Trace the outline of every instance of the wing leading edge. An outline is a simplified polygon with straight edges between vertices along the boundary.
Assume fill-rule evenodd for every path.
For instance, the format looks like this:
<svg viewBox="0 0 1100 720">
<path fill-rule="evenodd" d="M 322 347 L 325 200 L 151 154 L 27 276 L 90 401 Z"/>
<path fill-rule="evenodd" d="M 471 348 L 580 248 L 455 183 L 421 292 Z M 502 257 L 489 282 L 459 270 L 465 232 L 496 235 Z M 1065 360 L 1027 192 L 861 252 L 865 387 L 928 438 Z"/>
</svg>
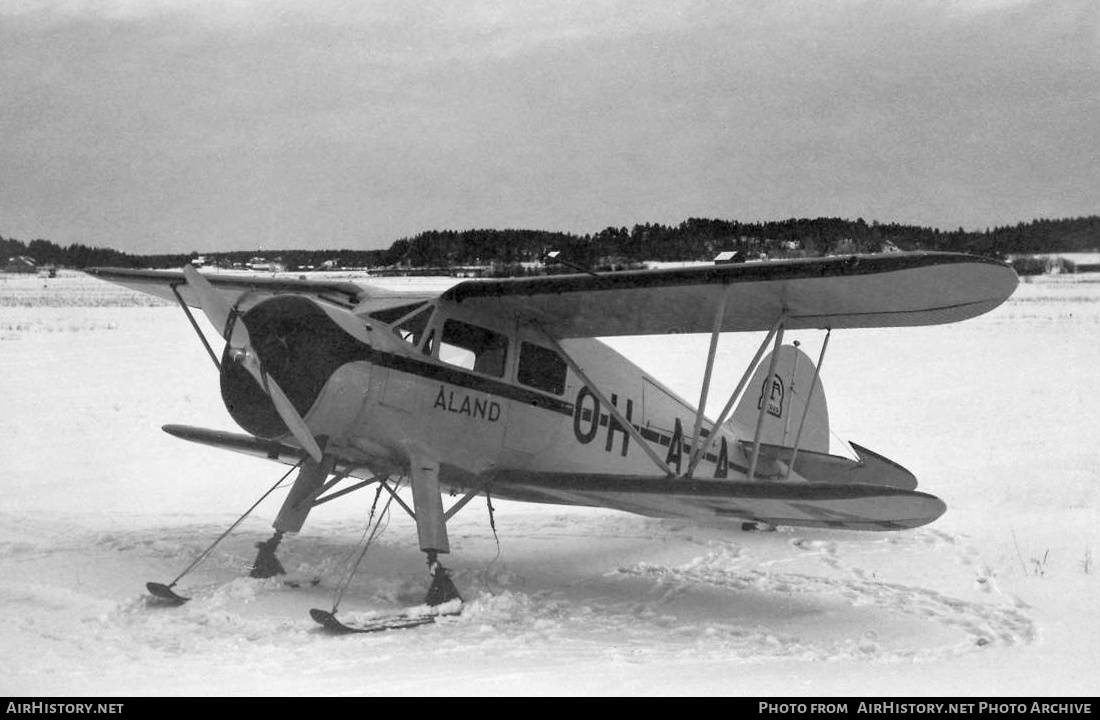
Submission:
<svg viewBox="0 0 1100 720">
<path fill-rule="evenodd" d="M 351 282 L 265 277 L 243 274 L 220 274 L 210 273 L 203 276 L 218 290 L 234 301 L 243 293 L 255 294 L 254 300 L 286 293 L 306 295 L 329 301 L 334 304 L 349 309 L 356 307 L 368 294 L 368 289 Z M 192 307 L 202 307 L 194 291 L 187 283 L 184 275 L 181 271 L 141 270 L 118 268 L 90 268 L 85 272 L 98 278 L 175 302 L 177 292 L 186 304 Z M 246 301 L 241 306 L 243 310 L 252 304 Z"/>
<path fill-rule="evenodd" d="M 620 272 L 597 276 L 583 274 L 526 278 L 464 281 L 444 292 L 440 299 L 490 313 L 508 312 L 534 321 L 559 338 L 711 332 L 722 295 L 728 296 L 721 332 L 769 330 L 785 311 L 787 329 L 897 327 L 948 323 L 971 318 L 995 308 L 1012 294 L 1019 280 L 1010 266 L 997 260 L 970 255 L 930 252 L 848 256 Z"/>
<path fill-rule="evenodd" d="M 165 432 L 175 437 L 202 445 L 278 462 L 284 465 L 294 466 L 309 457 L 303 449 L 275 441 L 265 440 L 248 435 L 198 427 L 171 424 L 161 427 Z M 369 468 L 366 462 L 338 455 L 332 472 L 360 478 L 371 478 L 375 475 Z"/>
</svg>

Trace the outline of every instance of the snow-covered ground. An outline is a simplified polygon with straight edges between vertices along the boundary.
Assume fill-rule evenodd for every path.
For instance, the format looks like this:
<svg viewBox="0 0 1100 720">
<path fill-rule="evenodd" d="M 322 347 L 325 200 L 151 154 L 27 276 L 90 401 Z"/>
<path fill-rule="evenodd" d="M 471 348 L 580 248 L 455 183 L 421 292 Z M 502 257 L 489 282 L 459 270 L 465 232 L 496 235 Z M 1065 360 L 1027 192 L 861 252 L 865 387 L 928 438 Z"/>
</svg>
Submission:
<svg viewBox="0 0 1100 720">
<path fill-rule="evenodd" d="M 248 580 L 245 572 L 286 491 L 277 492 L 176 588 L 195 599 L 178 609 L 148 605 L 145 581 L 169 582 L 285 471 L 281 466 L 187 444 L 159 430 L 167 422 L 236 430 L 221 403 L 214 369 L 181 312 L 78 274 L 53 279 L 0 277 L 0 695 L 361 695 L 580 694 L 1092 696 L 1100 690 L 1100 571 L 1096 568 L 1100 490 L 1100 277 L 1035 278 L 995 312 L 960 325 L 835 333 L 822 367 L 835 435 L 879 451 L 914 471 L 924 489 L 945 499 L 950 509 L 937 523 L 914 531 L 883 534 L 791 529 L 759 534 L 643 518 L 615 512 L 495 502 L 499 546 L 490 531 L 484 502 L 472 502 L 451 523 L 454 578 L 468 601 L 464 614 L 432 626 L 377 635 L 329 636 L 309 619 L 309 608 L 329 609 L 359 546 L 373 493 L 367 490 L 318 508 L 300 535 L 285 542 L 279 556 L 295 576 L 322 578 L 317 587 L 290 589 L 278 580 Z M 395 511 L 343 597 L 340 616 L 392 611 L 421 601 L 428 579 L 411 520 Z M 687 397 L 697 397 L 708 338 L 680 335 L 657 346 L 649 339 L 619 339 L 611 343 Z M 732 386 L 760 339 L 749 335 L 723 338 L 717 388 Z M 821 335 L 803 332 L 794 338 L 815 358 Z"/>
</svg>

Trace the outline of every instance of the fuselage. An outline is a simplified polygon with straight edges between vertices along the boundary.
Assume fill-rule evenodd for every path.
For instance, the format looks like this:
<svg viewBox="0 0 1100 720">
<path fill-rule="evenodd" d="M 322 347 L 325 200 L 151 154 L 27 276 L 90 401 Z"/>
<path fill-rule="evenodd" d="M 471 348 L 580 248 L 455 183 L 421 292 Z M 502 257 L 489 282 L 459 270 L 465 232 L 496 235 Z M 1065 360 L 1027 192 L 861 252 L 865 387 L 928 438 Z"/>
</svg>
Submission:
<svg viewBox="0 0 1100 720">
<path fill-rule="evenodd" d="M 353 313 L 327 308 L 304 296 L 282 296 L 263 302 L 242 315 L 266 370 L 285 389 L 315 435 L 377 472 L 401 472 L 413 457 L 431 457 L 440 463 L 442 483 L 463 488 L 517 471 L 662 478 L 687 471 L 696 416 L 694 407 L 598 339 L 574 339 L 561 344 L 571 364 L 534 325 L 472 314 L 459 305 L 428 299 Z M 264 437 L 286 437 L 286 432 L 256 383 L 226 361 L 222 392 L 232 416 L 250 433 Z M 696 479 L 745 477 L 748 460 L 733 428 L 726 424 L 692 474 Z M 607 407 L 610 402 L 637 433 L 628 432 Z M 579 366 L 598 391 L 594 392 L 573 367 Z M 704 421 L 700 441 L 712 431 L 712 423 Z"/>
</svg>

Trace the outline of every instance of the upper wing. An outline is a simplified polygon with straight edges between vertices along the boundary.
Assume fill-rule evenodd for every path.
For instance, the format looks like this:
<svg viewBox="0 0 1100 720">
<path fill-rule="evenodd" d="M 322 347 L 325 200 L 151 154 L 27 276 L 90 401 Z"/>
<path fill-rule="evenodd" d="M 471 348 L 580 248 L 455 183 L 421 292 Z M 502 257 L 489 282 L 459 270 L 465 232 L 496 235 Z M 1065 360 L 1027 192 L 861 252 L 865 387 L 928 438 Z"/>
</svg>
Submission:
<svg viewBox="0 0 1100 720">
<path fill-rule="evenodd" d="M 786 310 L 788 329 L 911 326 L 952 322 L 980 315 L 1002 303 L 1015 289 L 1019 280 L 1010 266 L 997 260 L 953 253 L 890 253 L 655 270 L 627 271 L 597 276 L 583 274 L 510 279 L 464 281 L 447 290 L 440 298 L 489 313 L 509 312 L 536 321 L 557 338 L 711 332 L 721 295 L 729 293 L 721 331 L 768 331 Z"/>
<path fill-rule="evenodd" d="M 241 304 L 241 309 L 246 309 L 259 300 L 277 294 L 288 293 L 310 295 L 348 309 L 354 308 L 370 294 L 366 288 L 351 282 L 288 279 L 237 274 L 218 274 L 210 273 L 203 276 L 234 303 L 244 293 L 250 293 L 253 297 L 246 297 Z M 178 303 L 176 292 L 188 306 L 201 307 L 196 295 L 188 285 L 182 272 L 174 271 L 140 270 L 113 268 L 91 268 L 86 271 L 93 276 Z"/>
</svg>

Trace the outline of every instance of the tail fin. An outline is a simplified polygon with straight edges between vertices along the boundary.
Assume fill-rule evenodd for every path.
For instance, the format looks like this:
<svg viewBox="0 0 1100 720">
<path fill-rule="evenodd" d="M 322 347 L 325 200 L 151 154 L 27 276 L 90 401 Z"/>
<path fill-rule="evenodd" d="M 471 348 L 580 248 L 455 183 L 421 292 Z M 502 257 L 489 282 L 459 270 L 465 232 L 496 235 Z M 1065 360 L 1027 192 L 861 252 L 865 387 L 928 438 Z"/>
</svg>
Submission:
<svg viewBox="0 0 1100 720">
<path fill-rule="evenodd" d="M 766 404 L 760 438 L 762 443 L 787 447 L 793 446 L 805 416 L 799 441 L 799 449 L 827 453 L 829 449 L 829 422 L 825 395 L 819 378 L 811 393 L 815 372 L 813 361 L 794 345 L 783 345 L 778 348 L 778 358 L 773 376 L 767 379 L 773 353 L 763 359 L 746 390 L 730 421 L 737 428 L 739 437 L 753 440 L 761 407 Z"/>
</svg>

